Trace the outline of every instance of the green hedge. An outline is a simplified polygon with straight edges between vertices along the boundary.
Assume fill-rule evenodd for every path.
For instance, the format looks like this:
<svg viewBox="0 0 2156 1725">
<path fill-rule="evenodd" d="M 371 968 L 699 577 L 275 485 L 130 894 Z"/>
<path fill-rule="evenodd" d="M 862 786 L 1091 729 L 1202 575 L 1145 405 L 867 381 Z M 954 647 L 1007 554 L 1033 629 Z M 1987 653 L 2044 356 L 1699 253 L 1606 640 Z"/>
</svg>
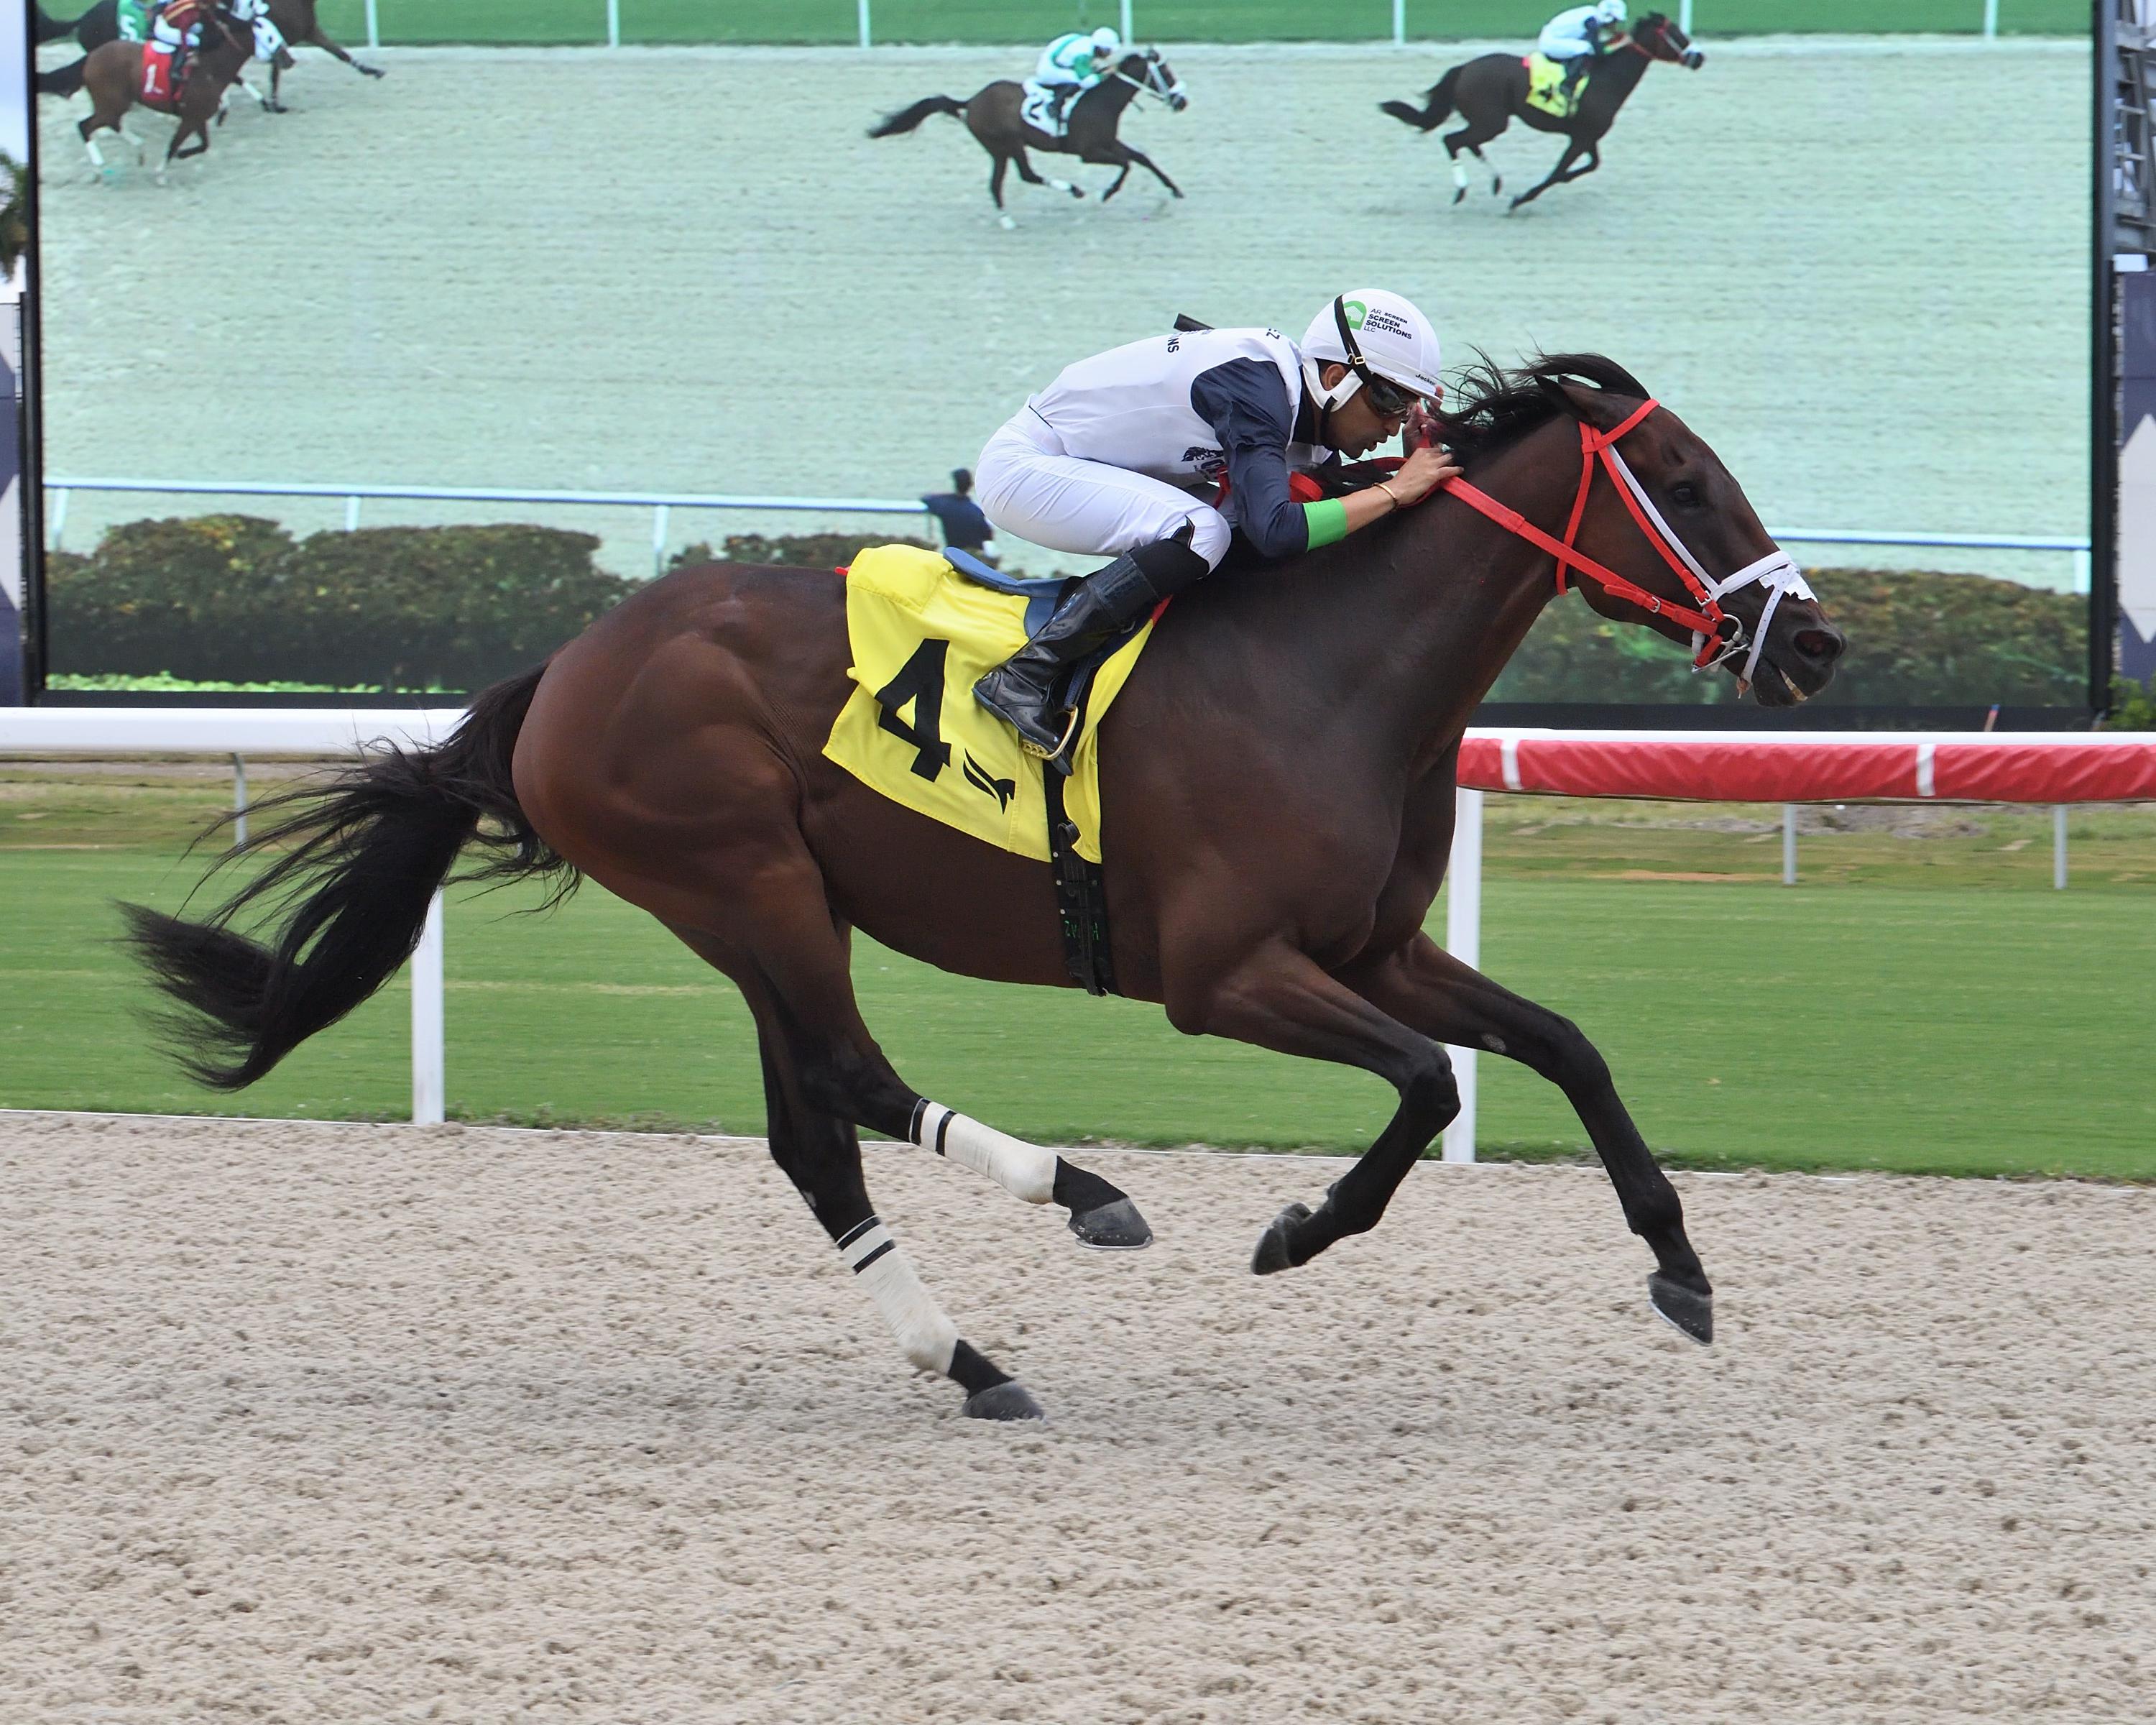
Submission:
<svg viewBox="0 0 2156 1725">
<path fill-rule="evenodd" d="M 276 522 L 240 515 L 144 521 L 111 528 L 89 557 L 54 552 L 48 560 L 52 669 L 57 674 L 169 675 L 197 680 L 250 682 L 296 681 L 393 690 L 474 690 L 527 666 L 581 630 L 635 586 L 594 566 L 595 536 L 527 525 L 382 528 L 317 533 L 297 542 Z"/>
<path fill-rule="evenodd" d="M 417 691 L 475 690 L 542 659 L 638 586 L 596 567 L 593 536 L 531 526 L 397 527 L 323 532 L 297 541 L 275 522 L 240 515 L 144 521 L 111 529 L 89 557 L 55 552 L 49 558 L 53 670 L 59 675 L 157 676 L 245 683 L 295 682 Z M 1828 612 L 1851 643 L 1840 675 L 1820 699 L 1830 705 L 2078 706 L 2085 701 L 2087 600 L 1969 574 L 1828 569 L 1810 577 Z M 1500 701 L 1712 703 L 1737 699 L 1727 675 L 1692 675 L 1686 651 L 1638 625 L 1603 619 L 1576 596 L 1550 605 L 1491 693 Z M 864 542 L 858 532 L 769 537 L 745 534 L 679 552 L 673 567 L 724 560 L 824 568 L 848 562 Z"/>
</svg>

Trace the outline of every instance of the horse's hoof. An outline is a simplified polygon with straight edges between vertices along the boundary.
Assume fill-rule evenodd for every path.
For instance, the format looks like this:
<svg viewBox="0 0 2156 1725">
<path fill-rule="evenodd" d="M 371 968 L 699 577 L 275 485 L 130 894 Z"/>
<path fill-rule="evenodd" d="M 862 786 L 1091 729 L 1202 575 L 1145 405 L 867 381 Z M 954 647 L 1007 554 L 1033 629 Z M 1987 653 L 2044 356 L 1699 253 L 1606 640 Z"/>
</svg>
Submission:
<svg viewBox="0 0 2156 1725">
<path fill-rule="evenodd" d="M 963 1406 L 965 1417 L 996 1421 L 1015 1421 L 1045 1419 L 1045 1411 L 1020 1383 L 1010 1379 L 969 1396 Z"/>
<path fill-rule="evenodd" d="M 1452 203 L 1455 206 L 1463 201 L 1467 194 L 1466 188 L 1463 187 L 1457 188 Z"/>
<path fill-rule="evenodd" d="M 1153 1234 L 1132 1200 L 1127 1197 L 1070 1217 L 1068 1226 L 1082 1246 L 1105 1250 L 1130 1250 L 1141 1249 L 1152 1243 Z"/>
<path fill-rule="evenodd" d="M 1647 1277 L 1650 1301 L 1656 1313 L 1687 1337 L 1702 1345 L 1712 1344 L 1713 1327 L 1712 1296 L 1694 1291 L 1655 1271 Z"/>
<path fill-rule="evenodd" d="M 1502 192 L 1502 177 L 1494 177 L 1491 193 L 1493 197 L 1500 195 Z"/>
<path fill-rule="evenodd" d="M 998 225 L 1006 231 L 1015 230 L 1016 223 L 1014 218 L 1006 213 L 998 217 Z"/>
<path fill-rule="evenodd" d="M 1262 1234 L 1253 1256 L 1251 1268 L 1254 1274 L 1264 1276 L 1294 1266 L 1295 1263 L 1289 1252 L 1288 1234 L 1291 1228 L 1309 1219 L 1312 1213 L 1308 1206 L 1298 1202 L 1290 1204 L 1278 1214 Z"/>
</svg>

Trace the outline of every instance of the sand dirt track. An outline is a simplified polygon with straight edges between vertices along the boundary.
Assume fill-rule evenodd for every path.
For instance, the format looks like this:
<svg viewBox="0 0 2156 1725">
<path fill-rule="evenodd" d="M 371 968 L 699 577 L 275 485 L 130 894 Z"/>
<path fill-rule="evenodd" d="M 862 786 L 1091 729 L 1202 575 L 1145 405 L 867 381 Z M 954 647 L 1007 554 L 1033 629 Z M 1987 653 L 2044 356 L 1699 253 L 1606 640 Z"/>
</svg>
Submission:
<svg viewBox="0 0 2156 1725">
<path fill-rule="evenodd" d="M 1130 1259 L 1081 1255 L 1048 1213 L 910 1150 L 870 1152 L 878 1201 L 967 1333 L 1026 1377 L 1054 1415 L 1045 1427 L 963 1421 L 949 1385 L 910 1378 L 789 1189 L 752 1142 L 595 1134 L 0 1116 L 0 1246 L 11 1269 L 0 1342 L 0 1714 L 28 1725 L 173 1719 L 771 1722 L 842 1720 L 1850 1722 L 2146 1718 L 2151 1653 L 2152 1193 L 2067 1184 L 1682 1178 L 1696 1238 L 1721 1288 L 1722 1341 L 1699 1352 L 1651 1319 L 1640 1296 L 1645 1261 L 1592 1170 L 1422 1168 L 1377 1236 L 1265 1283 L 1243 1270 L 1259 1227 L 1286 1198 L 1317 1196 L 1327 1170 L 1305 1160 L 1095 1155 L 1144 1202 L 1159 1242 Z"/>
</svg>

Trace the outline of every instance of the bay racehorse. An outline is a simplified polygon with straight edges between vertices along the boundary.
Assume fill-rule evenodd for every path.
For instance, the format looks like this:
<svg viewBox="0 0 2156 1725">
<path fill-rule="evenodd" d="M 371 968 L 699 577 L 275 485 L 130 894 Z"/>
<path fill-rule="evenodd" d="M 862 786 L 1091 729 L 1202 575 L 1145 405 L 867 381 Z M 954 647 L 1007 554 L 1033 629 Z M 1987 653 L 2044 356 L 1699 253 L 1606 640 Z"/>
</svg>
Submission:
<svg viewBox="0 0 2156 1725">
<path fill-rule="evenodd" d="M 1651 1249 L 1654 1307 L 1699 1342 L 1712 1338 L 1712 1291 L 1671 1189 L 1582 1030 L 1449 957 L 1423 931 L 1450 855 L 1460 742 L 1473 711 L 1570 570 L 1594 609 L 1686 642 L 1776 706 L 1823 687 L 1844 644 L 1710 447 L 1610 361 L 1583 355 L 1471 375 L 1442 433 L 1469 475 L 1444 496 L 1290 563 L 1216 577 L 1173 601 L 1103 727 L 1102 796 L 1113 968 L 1122 993 L 1161 1004 L 1176 1028 L 1370 1070 L 1399 1093 L 1390 1123 L 1314 1208 L 1292 1203 L 1261 1235 L 1252 1268 L 1281 1272 L 1376 1225 L 1394 1192 L 1459 1107 L 1446 1042 L 1520 1060 L 1564 1090 L 1608 1169 L 1628 1224 Z M 852 930 L 948 972 L 1011 983 L 1069 987 L 1050 867 L 983 845 L 870 791 L 820 752 L 850 685 L 844 582 L 827 570 L 704 565 L 654 581 L 535 670 L 485 690 L 444 746 L 377 753 L 324 789 L 295 793 L 251 855 L 283 853 L 221 908 L 195 922 L 128 906 L 134 945 L 182 1011 L 183 1052 L 198 1078 L 228 1089 L 248 1085 L 382 985 L 412 952 L 436 888 L 473 846 L 480 876 L 597 882 L 649 913 L 742 989 L 759 1034 L 772 1153 L 870 1293 L 913 1365 L 955 1378 L 978 1417 L 1037 1415 L 1029 1393 L 963 1339 L 876 1217 L 865 1183 L 857 1127 L 936 1151 L 1068 1216 L 1081 1243 L 1132 1248 L 1151 1238 L 1132 1200 L 1097 1175 L 920 1095 L 892 1068 L 861 1019 L 849 969 Z M 1461 1280 L 1528 1291 L 1532 1266 L 1463 1265 Z M 970 700 L 966 689 L 919 692 L 915 732 L 947 700 Z"/>
<path fill-rule="evenodd" d="M 322 30 L 318 19 L 316 0 L 268 0 L 268 17 L 287 44 L 318 46 L 364 75 L 376 79 L 386 75 L 380 69 L 361 64 Z M 98 0 L 75 18 L 64 22 L 52 20 L 38 13 L 39 42 L 72 33 L 87 53 L 121 38 L 118 16 L 119 0 Z M 264 101 L 242 77 L 237 85 L 272 112 L 287 112 L 280 98 L 281 71 L 292 62 L 289 55 L 271 59 L 272 77 L 270 97 Z"/>
<path fill-rule="evenodd" d="M 1455 205 L 1467 194 L 1467 171 L 1459 155 L 1464 148 L 1488 167 L 1481 146 L 1503 133 L 1515 117 L 1538 130 L 1565 135 L 1568 146 L 1543 181 L 1512 200 L 1512 209 L 1533 200 L 1550 187 L 1583 177 L 1599 167 L 1599 142 L 1652 62 L 1663 61 L 1697 69 L 1704 58 L 1678 25 L 1660 13 L 1648 13 L 1594 60 L 1573 115 L 1561 119 L 1527 103 L 1531 79 L 1521 57 L 1503 53 L 1484 55 L 1451 68 L 1427 93 L 1424 107 L 1394 100 L 1380 104 L 1381 110 L 1424 131 L 1432 131 L 1456 110 L 1464 124 L 1444 137 L 1455 183 Z M 1491 169 L 1491 193 L 1502 191 L 1502 177 Z M 1589 159 L 1576 169 L 1572 165 L 1584 151 Z"/>
<path fill-rule="evenodd" d="M 1024 183 L 1049 185 L 1080 199 L 1084 190 L 1060 179 L 1042 179 L 1028 159 L 1028 149 L 1075 155 L 1088 163 L 1118 167 L 1118 177 L 1101 196 L 1104 204 L 1121 189 L 1134 165 L 1148 170 L 1174 198 L 1183 197 L 1178 187 L 1143 153 L 1117 137 L 1121 116 L 1140 93 L 1156 97 L 1176 112 L 1188 105 L 1183 88 L 1157 49 L 1127 54 L 1110 75 L 1071 100 L 1064 134 L 1060 137 L 1026 123 L 1023 116 L 1024 87 L 1014 80 L 996 80 L 963 103 L 943 95 L 933 95 L 887 116 L 868 132 L 874 138 L 911 132 L 932 114 L 959 116 L 993 160 L 989 188 L 997 209 L 1004 210 L 1003 187 L 1006 168 L 1014 165 Z M 1006 214 L 1003 225 L 1014 225 Z"/>
<path fill-rule="evenodd" d="M 40 76 L 38 88 L 48 94 L 69 95 L 78 87 L 90 99 L 93 110 L 77 125 L 93 165 L 101 174 L 106 165 L 93 135 L 108 127 L 134 145 L 139 161 L 146 159 L 144 144 L 123 123 L 127 110 L 139 103 L 174 116 L 178 122 L 158 170 L 160 177 L 172 161 L 203 153 L 210 147 L 209 124 L 220 116 L 224 95 L 251 58 L 289 59 L 280 35 L 271 24 L 265 0 L 223 0 L 204 13 L 201 45 L 195 50 L 177 93 L 168 100 L 146 102 L 141 92 L 146 44 L 119 39 L 105 43 L 69 66 Z"/>
</svg>

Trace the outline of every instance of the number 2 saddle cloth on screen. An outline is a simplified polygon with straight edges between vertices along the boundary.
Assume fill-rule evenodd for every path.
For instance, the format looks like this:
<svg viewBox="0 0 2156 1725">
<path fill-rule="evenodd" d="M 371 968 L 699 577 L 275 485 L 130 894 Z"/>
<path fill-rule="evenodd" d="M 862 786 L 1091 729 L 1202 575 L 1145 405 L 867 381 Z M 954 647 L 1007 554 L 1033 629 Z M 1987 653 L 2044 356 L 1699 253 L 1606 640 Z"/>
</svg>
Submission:
<svg viewBox="0 0 2156 1725">
<path fill-rule="evenodd" d="M 885 545 L 860 551 L 848 570 L 847 616 L 854 686 L 830 732 L 823 752 L 873 788 L 915 810 L 1005 850 L 1044 861 L 1050 860 L 1043 762 L 1024 753 L 1010 728 L 977 704 L 972 687 L 978 678 L 1019 649 L 1048 614 L 1065 583 L 1056 580 L 1015 580 L 957 553 L 977 573 L 963 575 L 944 554 L 911 547 Z M 1083 718 L 1064 793 L 1065 811 L 1079 832 L 1075 849 L 1087 861 L 1102 861 L 1098 726 L 1125 684 L 1152 632 L 1151 619 L 1098 664 L 1082 698 Z"/>
</svg>

